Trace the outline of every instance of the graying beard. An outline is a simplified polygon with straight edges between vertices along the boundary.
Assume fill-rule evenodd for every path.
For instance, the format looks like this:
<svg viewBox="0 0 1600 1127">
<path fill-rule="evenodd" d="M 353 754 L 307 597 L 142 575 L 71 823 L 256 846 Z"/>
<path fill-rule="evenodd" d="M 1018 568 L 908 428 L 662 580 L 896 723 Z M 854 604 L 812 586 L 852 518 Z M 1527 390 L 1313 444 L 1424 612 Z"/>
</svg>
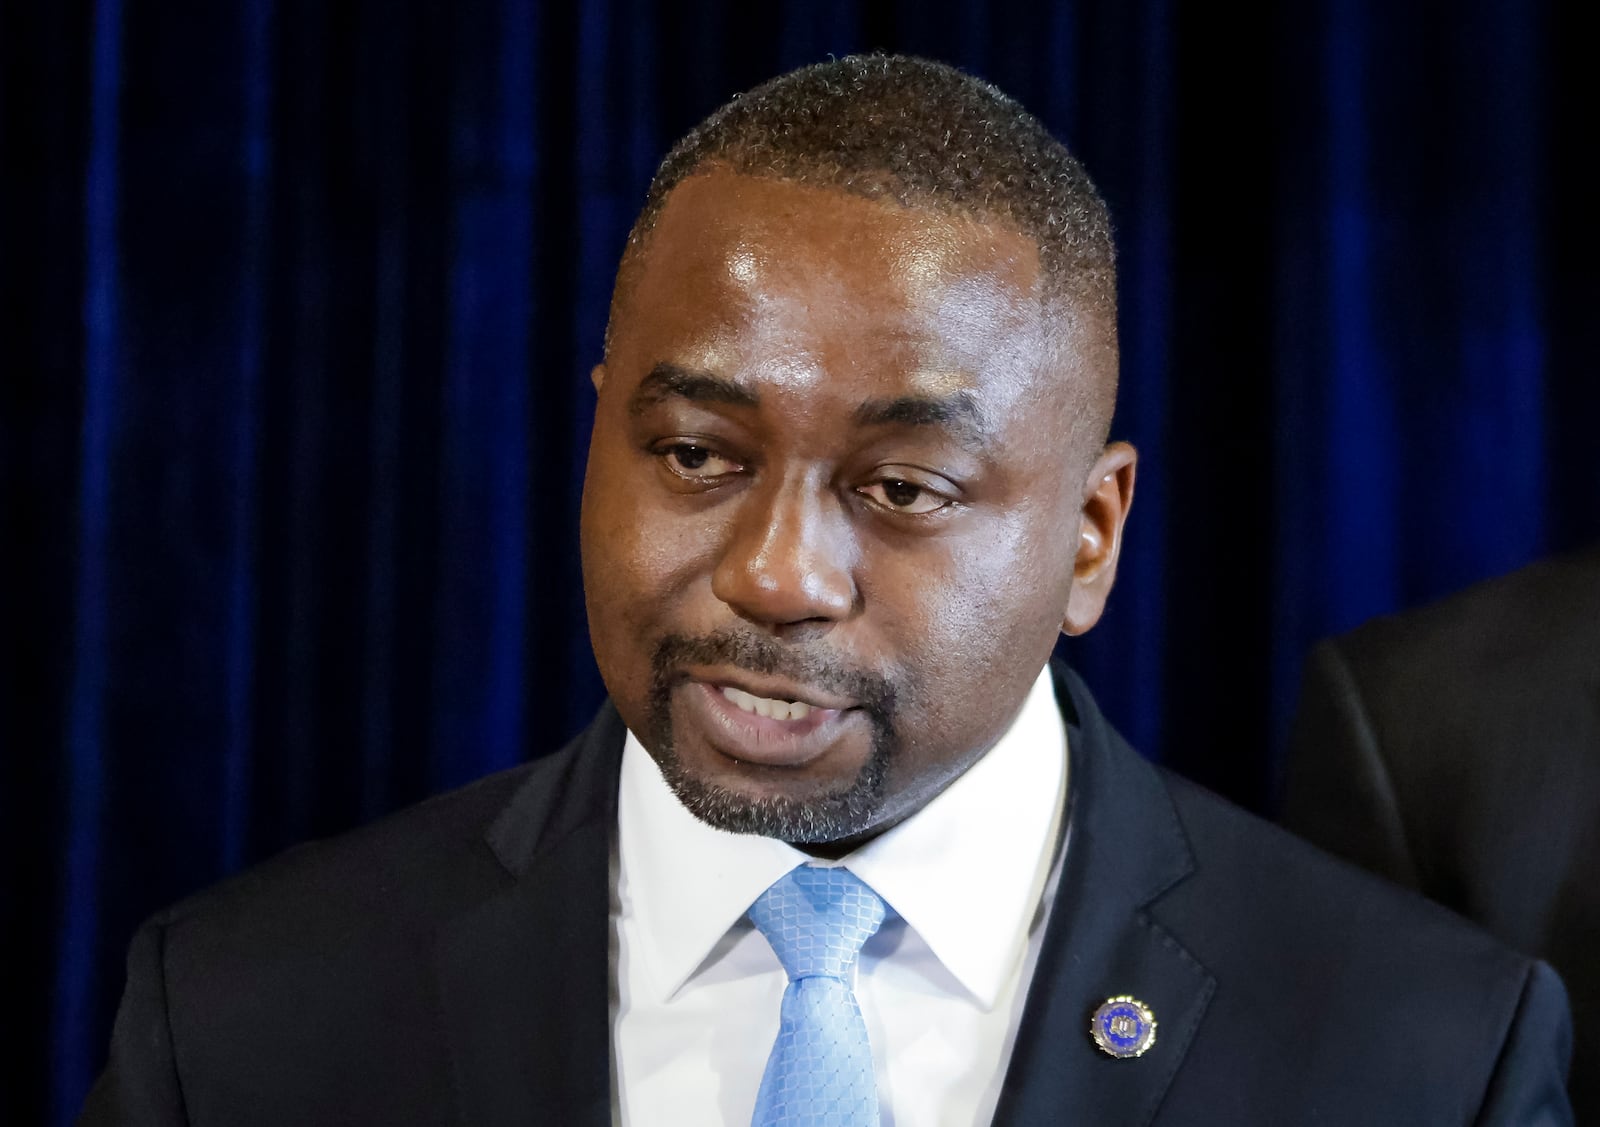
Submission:
<svg viewBox="0 0 1600 1127">
<path fill-rule="evenodd" d="M 792 843 L 825 843 L 859 835 L 872 826 L 882 808 L 884 783 L 889 752 L 887 741 L 875 737 L 869 759 L 847 789 L 806 800 L 772 797 L 750 800 L 726 788 L 697 779 L 683 769 L 668 738 L 659 750 L 658 761 L 665 781 L 682 804 L 702 822 L 727 832 L 765 836 Z"/>
<path fill-rule="evenodd" d="M 746 631 L 725 630 L 699 637 L 672 635 L 660 639 L 653 652 L 648 721 L 649 742 L 663 777 L 683 805 L 702 822 L 729 832 L 767 836 L 794 843 L 821 843 L 857 836 L 872 827 L 883 806 L 887 769 L 897 743 L 893 722 L 897 701 L 896 687 L 880 675 L 842 668 L 817 655 L 790 650 L 770 638 Z M 724 663 L 760 673 L 778 673 L 821 686 L 854 700 L 873 729 L 868 759 L 854 780 L 841 790 L 801 801 L 782 798 L 748 799 L 726 788 L 703 781 L 686 771 L 674 748 L 671 713 L 671 692 L 678 679 L 674 671 L 693 661 L 705 664 Z"/>
</svg>

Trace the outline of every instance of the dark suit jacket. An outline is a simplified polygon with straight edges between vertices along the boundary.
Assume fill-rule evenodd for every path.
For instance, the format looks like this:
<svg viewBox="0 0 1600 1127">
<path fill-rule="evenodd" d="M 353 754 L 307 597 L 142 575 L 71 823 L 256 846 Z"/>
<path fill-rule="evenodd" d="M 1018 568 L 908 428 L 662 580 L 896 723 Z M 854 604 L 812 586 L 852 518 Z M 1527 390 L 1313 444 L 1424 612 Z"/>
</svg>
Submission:
<svg viewBox="0 0 1600 1127">
<path fill-rule="evenodd" d="M 1547 959 L 1564 976 L 1571 995 L 1576 1034 L 1571 1092 L 1580 1122 L 1600 1122 L 1600 548 L 1536 564 L 1421 610 L 1379 619 L 1318 646 L 1309 661 L 1291 748 L 1284 822 L 1311 840 L 1457 910 L 1520 951 Z"/>
<path fill-rule="evenodd" d="M 1569 1122 L 1562 1082 L 1569 1036 L 1562 986 L 1548 967 L 1509 952 L 1453 915 L 1362 874 L 1139 759 L 1105 723 L 1077 678 L 1058 669 L 1072 747 L 1069 850 L 996 1121 L 1005 1124 L 1552 1124 Z M 623 726 L 610 707 L 562 753 L 465 788 L 334 842 L 304 847 L 153 919 L 135 938 L 110 1064 L 88 1101 L 83 1123 L 282 1125 L 352 1124 L 595 1125 L 609 1124 L 608 874 Z M 1087 1027 L 1095 1005 L 1119 993 L 1143 999 L 1160 1022 L 1155 1046 L 1139 1059 L 1111 1059 L 1092 1046 Z"/>
</svg>

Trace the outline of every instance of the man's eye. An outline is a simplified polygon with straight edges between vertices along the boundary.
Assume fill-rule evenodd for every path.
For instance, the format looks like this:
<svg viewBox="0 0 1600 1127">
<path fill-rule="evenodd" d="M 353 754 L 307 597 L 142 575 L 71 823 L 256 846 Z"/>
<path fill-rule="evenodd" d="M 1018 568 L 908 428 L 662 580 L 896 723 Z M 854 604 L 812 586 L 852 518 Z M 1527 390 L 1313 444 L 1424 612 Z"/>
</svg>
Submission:
<svg viewBox="0 0 1600 1127">
<path fill-rule="evenodd" d="M 880 505 L 896 512 L 917 515 L 930 513 L 943 508 L 951 503 L 949 499 L 922 486 L 900 479 L 883 479 L 860 488 L 863 494 Z"/>
<path fill-rule="evenodd" d="M 680 476 L 695 479 L 713 478 L 739 470 L 737 464 L 705 447 L 680 442 L 658 451 L 670 470 Z"/>
</svg>

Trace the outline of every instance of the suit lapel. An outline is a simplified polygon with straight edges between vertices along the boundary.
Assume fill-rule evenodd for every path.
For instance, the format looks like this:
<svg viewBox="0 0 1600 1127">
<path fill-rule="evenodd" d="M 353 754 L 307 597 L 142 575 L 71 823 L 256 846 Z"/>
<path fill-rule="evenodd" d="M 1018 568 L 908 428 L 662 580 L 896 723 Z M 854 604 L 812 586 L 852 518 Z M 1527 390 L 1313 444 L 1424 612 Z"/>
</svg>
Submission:
<svg viewBox="0 0 1600 1127">
<path fill-rule="evenodd" d="M 1148 912 L 1152 904 L 1193 870 L 1193 858 L 1161 779 L 1109 728 L 1076 675 L 1056 667 L 1056 689 L 1067 720 L 1072 758 L 1067 850 L 1058 890 L 994 1122 L 1005 1127 L 1043 1127 L 1064 1121 L 1143 1125 L 1152 1121 L 1202 1019 L 1215 984 L 1210 974 Z M 439 932 L 436 957 L 441 1004 L 463 1121 L 478 1127 L 526 1127 L 542 1123 L 602 1127 L 610 1124 L 609 935 L 610 848 L 624 728 L 609 703 L 592 726 L 558 754 L 540 762 L 491 829 L 486 842 L 508 873 L 504 890 L 445 923 Z M 1155 1045 L 1139 1059 L 1113 1059 L 1095 1047 L 1089 1036 L 1090 1015 L 1102 1001 L 1119 994 L 1135 995 L 1152 1009 L 1159 1026 Z"/>
<path fill-rule="evenodd" d="M 1075 674 L 1056 666 L 1056 688 L 1068 723 L 1071 760 L 1067 850 L 1057 893 L 994 1123 L 1011 1127 L 1069 1122 L 1142 1125 L 1152 1121 L 1201 1021 L 1215 985 L 1211 975 L 1148 912 L 1150 905 L 1194 870 L 1192 855 L 1161 778 L 1110 729 Z M 1155 1043 L 1142 1057 L 1116 1059 L 1096 1048 L 1089 1034 L 1091 1014 L 1103 1001 L 1130 994 L 1152 1009 L 1158 1026 Z"/>
<path fill-rule="evenodd" d="M 479 1127 L 530 1127 L 540 1124 L 609 1126 L 611 1094 L 608 951 L 610 840 L 615 821 L 616 783 L 624 730 L 609 704 L 590 728 L 564 750 L 534 766 L 529 778 L 491 828 L 486 842 L 509 874 L 505 890 L 446 922 L 438 934 L 436 961 L 443 1018 L 463 1122 Z"/>
</svg>

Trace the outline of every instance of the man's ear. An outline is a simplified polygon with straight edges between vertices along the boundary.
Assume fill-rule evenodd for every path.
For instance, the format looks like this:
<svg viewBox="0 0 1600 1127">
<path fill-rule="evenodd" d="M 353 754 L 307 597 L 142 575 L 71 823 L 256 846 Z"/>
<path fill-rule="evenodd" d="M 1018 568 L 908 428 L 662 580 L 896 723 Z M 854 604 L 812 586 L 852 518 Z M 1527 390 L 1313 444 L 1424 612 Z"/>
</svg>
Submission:
<svg viewBox="0 0 1600 1127">
<path fill-rule="evenodd" d="M 1137 453 L 1130 444 L 1119 442 L 1108 445 L 1094 464 L 1086 483 L 1072 585 L 1062 631 L 1069 635 L 1079 635 L 1089 630 L 1100 618 L 1115 580 L 1124 524 L 1133 499 Z"/>
<path fill-rule="evenodd" d="M 606 376 L 606 370 L 603 362 L 594 366 L 590 375 L 592 384 L 597 394 L 600 392 Z"/>
</svg>

